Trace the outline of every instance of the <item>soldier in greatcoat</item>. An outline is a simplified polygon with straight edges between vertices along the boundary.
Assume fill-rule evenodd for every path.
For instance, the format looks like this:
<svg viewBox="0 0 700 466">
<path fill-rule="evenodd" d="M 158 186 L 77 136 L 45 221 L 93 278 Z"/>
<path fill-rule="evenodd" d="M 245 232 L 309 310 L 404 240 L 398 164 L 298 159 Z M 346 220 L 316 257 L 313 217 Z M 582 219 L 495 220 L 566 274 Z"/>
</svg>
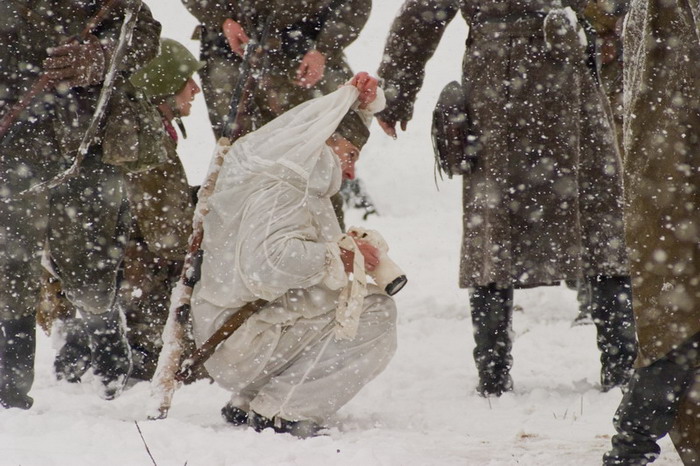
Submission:
<svg viewBox="0 0 700 466">
<path fill-rule="evenodd" d="M 3 284 L 0 288 L 0 402 L 3 407 L 28 409 L 34 401 L 29 395 L 34 376 L 35 318 L 42 265 L 42 253 L 46 244 L 46 265 L 61 281 L 67 297 L 80 311 L 89 328 L 89 341 L 94 355 L 91 365 L 100 383 L 100 395 L 110 400 L 119 394 L 130 372 L 130 354 L 120 314 L 114 305 L 118 270 L 124 253 L 129 219 L 122 173 L 117 167 L 104 163 L 102 145 L 91 143 L 78 176 L 64 181 L 54 189 L 30 193 L 28 189 L 61 173 L 74 161 L 79 145 L 93 115 L 125 16 L 125 2 L 121 2 L 83 39 L 75 40 L 104 2 L 91 0 L 18 0 L 0 3 L 0 113 L 6 114 L 42 72 L 48 76 L 50 85 L 20 115 L 0 142 L 0 219 L 0 271 Z M 127 76 L 156 55 L 160 26 L 152 17 L 147 7 L 143 6 L 138 13 L 133 39 L 135 46 L 128 48 L 125 58 L 118 65 L 114 94 L 118 95 Z M 108 116 L 103 127 L 124 123 Z"/>
<path fill-rule="evenodd" d="M 660 450 L 656 440 L 669 433 L 685 465 L 700 464 L 700 246 L 700 42 L 697 33 L 700 24 L 695 14 L 700 6 L 697 0 L 660 1 L 656 0 L 636 0 L 631 3 L 624 35 L 625 63 L 624 139 L 625 225 L 630 258 L 634 312 L 639 343 L 639 353 L 633 378 L 614 418 L 617 433 L 612 440 L 612 448 L 604 458 L 605 465 L 642 465 L 657 459 Z"/>
<path fill-rule="evenodd" d="M 460 286 L 471 289 L 472 319 L 476 344 L 474 356 L 479 374 L 478 393 L 498 395 L 513 388 L 509 372 L 512 364 L 510 335 L 513 289 L 549 285 L 583 276 L 592 288 L 593 316 L 597 326 L 602 367 L 601 381 L 604 391 L 627 382 L 635 355 L 634 327 L 631 312 L 628 268 L 622 222 L 621 164 L 608 105 L 593 71 L 587 64 L 585 36 L 577 20 L 586 2 L 549 0 L 484 2 L 473 0 L 407 0 L 392 25 L 379 74 L 385 81 L 387 108 L 377 116 L 388 134 L 395 135 L 396 122 L 404 128 L 412 116 L 414 101 L 423 81 L 425 64 L 433 53 L 448 23 L 460 11 L 470 27 L 464 58 L 462 88 L 466 97 L 462 108 L 467 116 L 469 151 L 474 155 L 472 168 L 463 175 L 463 229 Z"/>
</svg>

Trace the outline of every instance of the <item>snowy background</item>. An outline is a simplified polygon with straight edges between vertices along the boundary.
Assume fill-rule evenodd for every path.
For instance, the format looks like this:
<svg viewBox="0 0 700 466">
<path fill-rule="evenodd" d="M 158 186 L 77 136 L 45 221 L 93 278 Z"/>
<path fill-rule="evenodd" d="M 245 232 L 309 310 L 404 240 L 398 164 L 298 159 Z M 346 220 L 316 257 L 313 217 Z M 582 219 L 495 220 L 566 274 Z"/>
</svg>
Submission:
<svg viewBox="0 0 700 466">
<path fill-rule="evenodd" d="M 571 327 L 578 310 L 574 292 L 562 287 L 516 291 L 514 325 L 514 391 L 499 398 L 483 399 L 476 394 L 477 373 L 471 355 L 473 344 L 467 292 L 457 287 L 458 262 L 461 222 L 460 179 L 435 182 L 429 124 L 432 107 L 443 85 L 459 77 L 466 27 L 459 17 L 449 27 L 436 54 L 428 66 L 426 83 L 417 103 L 417 114 L 396 142 L 382 134 L 377 125 L 357 168 L 381 214 L 362 222 L 358 211 L 348 213 L 348 225 L 358 224 L 381 231 L 391 245 L 391 255 L 406 271 L 410 284 L 396 296 L 399 311 L 398 352 L 388 368 L 330 421 L 330 436 L 304 440 L 227 425 L 218 413 L 229 397 L 226 391 L 202 381 L 177 391 L 168 420 L 147 422 L 145 412 L 150 389 L 146 383 L 133 384 L 119 399 L 107 403 L 96 396 L 89 376 L 78 386 L 56 381 L 51 367 L 55 351 L 49 338 L 39 334 L 33 408 L 29 411 L 11 410 L 0 413 L 0 465 L 152 465 L 134 421 L 136 421 L 158 466 L 173 465 L 482 465 L 597 465 L 614 431 L 610 421 L 622 395 L 618 389 L 604 394 L 599 391 L 599 365 L 593 325 Z M 354 70 L 376 72 L 389 26 L 403 0 L 377 0 L 365 31 L 347 52 Z M 191 185 L 202 182 L 214 144 L 201 94 L 186 124 L 190 137 L 179 146 Z M 189 41 L 195 22 L 178 0 L 149 0 L 154 16 L 163 23 L 164 36 L 182 41 L 198 56 L 198 42 Z M 661 442 L 662 457 L 655 465 L 680 465 L 667 437 Z"/>
</svg>

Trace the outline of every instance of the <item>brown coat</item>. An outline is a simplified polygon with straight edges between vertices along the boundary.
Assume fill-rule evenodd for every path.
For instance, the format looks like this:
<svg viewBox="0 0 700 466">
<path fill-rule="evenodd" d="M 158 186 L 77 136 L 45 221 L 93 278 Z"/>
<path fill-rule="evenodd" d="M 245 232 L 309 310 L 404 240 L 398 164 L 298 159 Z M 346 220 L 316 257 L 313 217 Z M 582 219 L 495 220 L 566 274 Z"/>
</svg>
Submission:
<svg viewBox="0 0 700 466">
<path fill-rule="evenodd" d="M 634 307 L 639 343 L 639 363 L 647 366 L 700 331 L 700 143 L 700 25 L 695 14 L 700 6 L 698 0 L 643 0 L 633 2 L 624 39 L 627 65 L 625 71 L 625 140 L 626 231 L 630 252 Z"/>
<path fill-rule="evenodd" d="M 391 122 L 411 119 L 416 95 L 422 83 L 425 64 L 432 55 L 447 24 L 460 9 L 471 29 L 463 64 L 463 84 L 475 136 L 479 137 L 477 166 L 473 174 L 464 176 L 463 206 L 464 220 L 460 282 L 462 288 L 485 285 L 534 286 L 583 276 L 628 274 L 622 226 L 620 163 L 608 107 L 600 88 L 585 64 L 586 57 L 574 23 L 570 25 L 565 15 L 550 15 L 547 29 L 542 18 L 559 2 L 545 0 L 485 2 L 462 0 L 407 0 L 392 27 L 379 73 L 386 81 L 388 108 L 380 117 Z M 562 37 L 554 32 L 562 28 L 568 32 Z"/>
</svg>

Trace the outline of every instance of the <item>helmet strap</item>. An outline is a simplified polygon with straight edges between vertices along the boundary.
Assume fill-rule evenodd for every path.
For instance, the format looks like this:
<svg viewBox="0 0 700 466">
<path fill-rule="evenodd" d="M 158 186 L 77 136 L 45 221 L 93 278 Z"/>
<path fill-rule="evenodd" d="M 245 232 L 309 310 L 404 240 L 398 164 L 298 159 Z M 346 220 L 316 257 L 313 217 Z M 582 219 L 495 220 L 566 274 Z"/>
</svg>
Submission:
<svg viewBox="0 0 700 466">
<path fill-rule="evenodd" d="M 174 119 L 182 135 L 183 139 L 187 139 L 187 134 L 186 129 L 182 120 L 180 116 L 175 116 Z"/>
</svg>

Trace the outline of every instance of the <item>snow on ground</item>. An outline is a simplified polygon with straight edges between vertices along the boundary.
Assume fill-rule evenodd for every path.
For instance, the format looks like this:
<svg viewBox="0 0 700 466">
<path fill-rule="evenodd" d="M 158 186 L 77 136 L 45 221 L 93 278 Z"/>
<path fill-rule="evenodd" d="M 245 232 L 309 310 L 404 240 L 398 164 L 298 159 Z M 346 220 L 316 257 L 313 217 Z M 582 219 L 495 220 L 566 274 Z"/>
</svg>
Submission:
<svg viewBox="0 0 700 466">
<path fill-rule="evenodd" d="M 448 30 L 428 69 L 426 83 L 408 132 L 393 141 L 376 130 L 362 156 L 358 169 L 382 216 L 371 216 L 364 226 L 380 230 L 389 241 L 392 256 L 407 272 L 410 284 L 396 296 L 399 311 L 398 352 L 388 368 L 330 421 L 330 436 L 303 440 L 226 425 L 218 413 L 229 397 L 226 391 L 202 381 L 176 392 L 173 407 L 166 421 L 146 421 L 145 412 L 149 390 L 145 382 L 132 386 L 118 399 L 107 403 L 96 396 L 89 378 L 77 386 L 55 381 L 52 371 L 53 350 L 50 339 L 40 334 L 34 390 L 35 406 L 29 411 L 10 410 L 0 414 L 0 465 L 152 465 L 138 432 L 136 420 L 157 465 L 366 465 L 370 466 L 477 465 L 597 465 L 613 434 L 611 419 L 622 394 L 617 390 L 604 394 L 599 391 L 599 366 L 593 326 L 570 326 L 576 314 L 575 293 L 560 286 L 516 292 L 515 303 L 523 309 L 514 316 L 514 392 L 497 399 L 483 399 L 473 391 L 478 378 L 471 355 L 473 347 L 467 293 L 457 287 L 460 228 L 460 179 L 434 183 L 428 120 L 441 86 L 458 76 L 466 29 L 459 18 Z M 376 71 L 387 30 L 402 0 L 377 1 L 368 26 L 348 53 L 355 70 Z M 192 184 L 201 183 L 213 146 L 202 98 L 186 123 L 191 137 L 181 145 L 181 153 Z M 195 23 L 179 1 L 151 2 L 155 17 L 164 23 L 164 35 L 182 40 L 196 52 L 197 43 L 188 40 Z M 668 439 L 663 439 L 660 466 L 680 464 Z M 349 224 L 361 223 L 359 213 L 351 211 Z"/>
</svg>

